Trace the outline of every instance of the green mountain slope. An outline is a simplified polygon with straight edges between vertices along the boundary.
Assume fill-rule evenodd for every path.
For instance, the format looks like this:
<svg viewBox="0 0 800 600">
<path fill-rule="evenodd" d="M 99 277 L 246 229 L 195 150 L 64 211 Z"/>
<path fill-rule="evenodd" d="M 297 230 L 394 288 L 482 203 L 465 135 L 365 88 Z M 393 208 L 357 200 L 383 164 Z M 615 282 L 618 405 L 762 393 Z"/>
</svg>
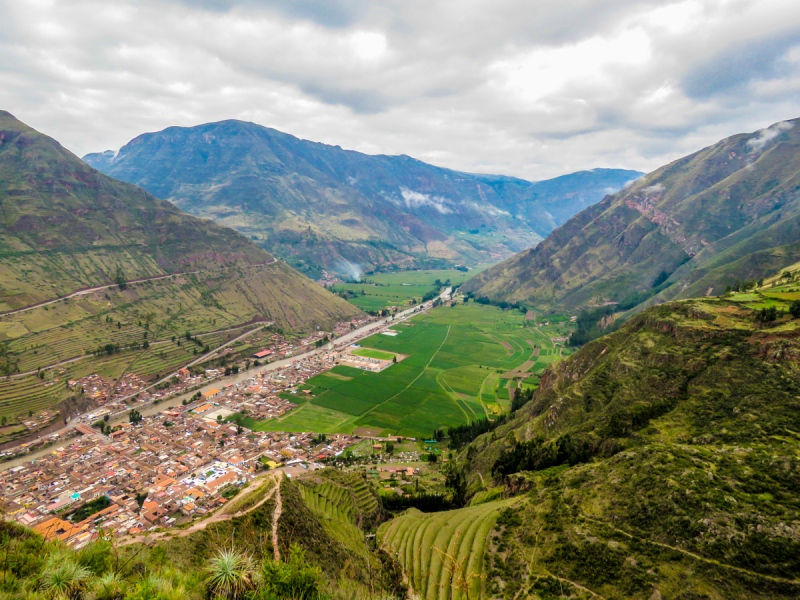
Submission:
<svg viewBox="0 0 800 600">
<path fill-rule="evenodd" d="M 137 137 L 118 151 L 86 155 L 83 160 L 111 176 L 136 184 L 192 213 L 235 228 L 297 267 L 317 275 L 322 268 L 347 272 L 350 263 L 369 269 L 383 264 L 399 267 L 436 266 L 457 263 L 475 264 L 499 260 L 535 243 L 571 215 L 641 175 L 634 171 L 598 169 L 535 184 L 510 177 L 472 175 L 435 167 L 406 156 L 372 156 L 305 140 L 251 123 L 230 120 L 187 128 L 175 127 Z"/>
<path fill-rule="evenodd" d="M 790 598 L 800 594 L 800 388 L 797 383 L 800 370 L 799 321 L 786 314 L 769 324 L 759 324 L 745 294 L 730 299 L 691 300 L 654 307 L 631 319 L 617 332 L 585 345 L 578 353 L 548 371 L 534 397 L 508 423 L 474 441 L 461 455 L 472 492 L 503 483 L 507 494 L 519 496 L 517 507 L 492 539 L 487 560 L 492 566 L 487 583 L 494 597 L 515 598 L 522 588 L 531 597 L 545 597 L 562 586 L 581 597 L 588 595 L 580 586 L 604 597 L 649 598 Z M 768 303 L 784 310 L 800 293 L 793 289 L 769 295 Z M 754 308 L 763 304 L 765 299 L 752 297 Z"/>
<path fill-rule="evenodd" d="M 642 298 L 659 294 L 649 302 L 719 293 L 738 279 L 755 279 L 797 261 L 800 236 L 800 133 L 796 121 L 787 121 L 755 133 L 737 135 L 674 162 L 651 173 L 612 196 L 576 215 L 539 245 L 493 267 L 465 286 L 465 290 L 499 300 L 520 301 L 545 308 L 573 308 L 621 301 L 635 292 Z"/>
<path fill-rule="evenodd" d="M 129 372 L 151 379 L 196 359 L 197 345 L 179 343 L 187 330 L 198 337 L 199 346 L 213 348 L 270 320 L 287 332 L 310 332 L 361 313 L 353 306 L 325 290 L 234 231 L 189 215 L 132 185 L 113 180 L 85 164 L 52 139 L 28 127 L 6 112 L 0 113 L 0 351 L 0 373 L 14 376 L 0 381 L 0 414 L 9 417 L 55 405 L 72 392 L 58 381 L 98 373 L 115 379 Z M 108 343 L 119 350 L 106 357 L 88 356 Z M 78 295 L 51 302 L 79 291 Z M 47 369 L 59 365 L 60 373 Z"/>
</svg>

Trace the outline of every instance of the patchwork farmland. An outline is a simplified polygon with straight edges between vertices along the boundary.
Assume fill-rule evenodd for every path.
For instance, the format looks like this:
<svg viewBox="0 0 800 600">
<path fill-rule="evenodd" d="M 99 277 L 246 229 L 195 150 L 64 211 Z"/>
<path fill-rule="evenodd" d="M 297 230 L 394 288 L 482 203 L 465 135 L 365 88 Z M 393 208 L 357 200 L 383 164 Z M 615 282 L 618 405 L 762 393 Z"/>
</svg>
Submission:
<svg viewBox="0 0 800 600">
<path fill-rule="evenodd" d="M 430 436 L 435 429 L 463 424 L 480 418 L 496 416 L 509 410 L 514 390 L 519 387 L 536 387 L 539 375 L 550 363 L 561 359 L 567 350 L 554 344 L 550 338 L 558 335 L 556 327 L 538 328 L 517 311 L 502 311 L 496 307 L 460 303 L 454 307 L 442 307 L 394 326 L 397 336 L 375 335 L 360 342 L 363 349 L 407 356 L 378 374 L 341 365 L 308 380 L 298 394 L 291 395 L 292 400 L 301 406 L 277 419 L 247 423 L 250 427 L 261 430 L 307 431 L 372 435 Z"/>
</svg>

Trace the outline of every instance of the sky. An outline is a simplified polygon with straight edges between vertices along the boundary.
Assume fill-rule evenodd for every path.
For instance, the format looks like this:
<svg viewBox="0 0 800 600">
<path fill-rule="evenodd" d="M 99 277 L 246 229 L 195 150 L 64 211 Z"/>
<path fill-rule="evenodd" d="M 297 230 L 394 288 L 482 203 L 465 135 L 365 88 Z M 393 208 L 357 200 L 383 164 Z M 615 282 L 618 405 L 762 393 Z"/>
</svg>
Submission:
<svg viewBox="0 0 800 600">
<path fill-rule="evenodd" d="M 368 153 L 406 154 L 440 166 L 473 172 L 505 174 L 535 180 L 598 166 L 648 171 L 735 133 L 754 131 L 779 121 L 800 117 L 800 3 L 796 0 L 690 0 L 678 2 L 635 0 L 113 0 L 0 0 L 0 108 L 56 139 L 78 155 L 120 147 L 141 133 L 234 118 L 251 121 L 301 137 Z"/>
</svg>

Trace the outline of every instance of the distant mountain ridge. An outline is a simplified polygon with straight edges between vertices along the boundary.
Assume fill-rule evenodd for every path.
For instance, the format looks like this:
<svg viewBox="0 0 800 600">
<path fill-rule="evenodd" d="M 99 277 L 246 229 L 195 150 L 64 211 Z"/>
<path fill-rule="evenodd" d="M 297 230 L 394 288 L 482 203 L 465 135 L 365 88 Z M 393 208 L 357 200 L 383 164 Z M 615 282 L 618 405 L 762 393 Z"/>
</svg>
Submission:
<svg viewBox="0 0 800 600">
<path fill-rule="evenodd" d="M 407 156 L 368 155 L 306 140 L 251 123 L 229 120 L 192 127 L 174 127 L 136 137 L 116 153 L 111 151 L 84 156 L 84 161 L 111 176 L 135 184 L 189 212 L 235 228 L 295 266 L 313 274 L 349 261 L 370 268 L 389 265 L 399 268 L 493 262 L 535 244 L 568 217 L 639 176 L 640 172 L 611 169 L 585 171 L 536 184 L 512 177 L 468 174 L 436 167 Z"/>
<path fill-rule="evenodd" d="M 468 282 L 464 289 L 497 300 L 515 301 L 550 310 L 570 309 L 622 301 L 645 306 L 662 301 L 718 293 L 738 280 L 757 279 L 800 260 L 800 129 L 796 120 L 783 122 L 753 133 L 734 135 L 704 149 L 666 165 L 574 216 L 535 248 L 523 252 L 495 266 Z"/>
</svg>

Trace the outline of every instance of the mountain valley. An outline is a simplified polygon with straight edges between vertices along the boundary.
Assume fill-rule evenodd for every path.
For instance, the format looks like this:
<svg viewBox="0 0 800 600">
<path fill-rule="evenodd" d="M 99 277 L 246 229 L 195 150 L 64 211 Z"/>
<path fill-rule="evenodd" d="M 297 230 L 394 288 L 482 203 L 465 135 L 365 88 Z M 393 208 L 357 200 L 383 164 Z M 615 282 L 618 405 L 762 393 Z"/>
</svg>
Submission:
<svg viewBox="0 0 800 600">
<path fill-rule="evenodd" d="M 324 270 L 352 277 L 362 271 L 449 267 L 456 264 L 473 265 L 497 261 L 536 243 L 574 214 L 640 176 L 640 172 L 617 169 L 595 169 L 534 183 L 511 177 L 469 174 L 436 167 L 407 156 L 370 155 L 300 139 L 276 130 L 241 121 L 225 121 L 192 127 L 174 127 L 135 138 L 119 150 L 86 155 L 84 161 L 108 175 L 137 185 L 195 215 L 232 227 L 299 269 L 316 278 Z"/>
</svg>

